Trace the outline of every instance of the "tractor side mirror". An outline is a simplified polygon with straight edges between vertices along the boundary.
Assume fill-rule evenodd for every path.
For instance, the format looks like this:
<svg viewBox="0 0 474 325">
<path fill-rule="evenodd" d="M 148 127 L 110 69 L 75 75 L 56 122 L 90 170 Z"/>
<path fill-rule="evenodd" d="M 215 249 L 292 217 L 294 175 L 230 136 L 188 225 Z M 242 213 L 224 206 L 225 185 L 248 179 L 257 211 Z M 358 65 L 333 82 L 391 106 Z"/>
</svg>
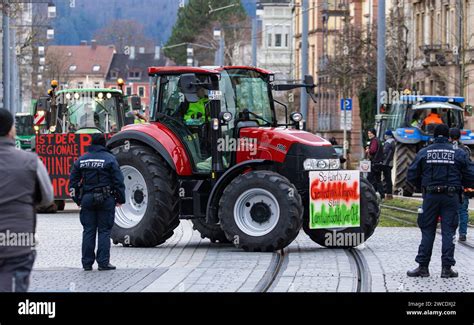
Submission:
<svg viewBox="0 0 474 325">
<path fill-rule="evenodd" d="M 138 96 L 131 96 L 130 98 L 131 104 L 131 108 L 133 111 L 140 110 L 142 109 L 141 98 Z"/>
<path fill-rule="evenodd" d="M 304 83 L 306 86 L 306 90 L 313 102 L 316 103 L 317 101 L 317 97 L 315 93 L 314 92 L 315 87 L 314 80 L 313 76 L 309 75 L 305 75 L 304 79 Z"/>
<path fill-rule="evenodd" d="M 473 106 L 471 105 L 466 105 L 465 108 L 467 116 L 472 116 L 473 112 Z"/>
<path fill-rule="evenodd" d="M 195 103 L 199 101 L 199 99 L 197 95 L 197 87 L 195 83 L 196 81 L 196 75 L 192 73 L 188 74 L 184 74 L 180 76 L 179 85 L 184 95 L 186 100 L 191 103 Z"/>
</svg>

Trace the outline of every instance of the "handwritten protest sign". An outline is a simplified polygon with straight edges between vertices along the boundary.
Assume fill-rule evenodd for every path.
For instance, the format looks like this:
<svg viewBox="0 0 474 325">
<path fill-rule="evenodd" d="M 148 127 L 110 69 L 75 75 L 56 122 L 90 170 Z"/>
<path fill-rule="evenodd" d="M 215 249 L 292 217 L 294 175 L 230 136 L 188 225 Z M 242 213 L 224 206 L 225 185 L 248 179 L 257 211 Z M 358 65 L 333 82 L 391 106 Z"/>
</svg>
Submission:
<svg viewBox="0 0 474 325">
<path fill-rule="evenodd" d="M 88 148 L 92 142 L 92 136 L 89 134 L 74 134 L 50 134 L 38 135 L 36 139 L 36 152 L 46 167 L 50 176 L 54 190 L 55 199 L 69 199 L 68 189 L 69 183 L 69 177 L 73 164 L 78 158 L 86 153 Z M 112 134 L 107 134 L 105 138 L 110 138 Z"/>
<path fill-rule="evenodd" d="M 360 227 L 360 171 L 343 171 L 315 171 L 310 173 L 310 200 L 309 215 L 310 229 L 342 228 L 351 227 Z"/>
</svg>

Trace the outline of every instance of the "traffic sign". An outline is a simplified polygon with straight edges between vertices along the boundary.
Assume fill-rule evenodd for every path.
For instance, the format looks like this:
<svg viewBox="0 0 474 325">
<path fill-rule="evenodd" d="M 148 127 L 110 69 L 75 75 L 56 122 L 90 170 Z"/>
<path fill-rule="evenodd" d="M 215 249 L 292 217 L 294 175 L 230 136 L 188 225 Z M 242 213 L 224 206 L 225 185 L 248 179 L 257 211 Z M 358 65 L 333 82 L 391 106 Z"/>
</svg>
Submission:
<svg viewBox="0 0 474 325">
<path fill-rule="evenodd" d="M 340 106 L 342 111 L 346 110 L 347 111 L 352 111 L 353 107 L 353 104 L 352 99 L 341 99 Z"/>
</svg>

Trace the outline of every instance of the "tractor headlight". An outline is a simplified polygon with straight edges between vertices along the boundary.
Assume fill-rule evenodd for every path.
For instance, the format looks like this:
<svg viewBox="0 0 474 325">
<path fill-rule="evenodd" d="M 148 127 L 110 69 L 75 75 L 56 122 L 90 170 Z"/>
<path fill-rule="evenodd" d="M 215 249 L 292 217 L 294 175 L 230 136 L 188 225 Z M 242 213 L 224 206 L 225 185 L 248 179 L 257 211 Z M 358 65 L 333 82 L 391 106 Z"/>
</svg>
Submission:
<svg viewBox="0 0 474 325">
<path fill-rule="evenodd" d="M 298 112 L 295 112 L 290 115 L 290 118 L 293 122 L 298 123 L 302 121 L 303 120 L 303 116 L 302 114 Z"/>
<path fill-rule="evenodd" d="M 308 171 L 315 170 L 336 170 L 340 169 L 341 164 L 339 159 L 306 159 L 303 164 L 304 170 Z"/>
</svg>

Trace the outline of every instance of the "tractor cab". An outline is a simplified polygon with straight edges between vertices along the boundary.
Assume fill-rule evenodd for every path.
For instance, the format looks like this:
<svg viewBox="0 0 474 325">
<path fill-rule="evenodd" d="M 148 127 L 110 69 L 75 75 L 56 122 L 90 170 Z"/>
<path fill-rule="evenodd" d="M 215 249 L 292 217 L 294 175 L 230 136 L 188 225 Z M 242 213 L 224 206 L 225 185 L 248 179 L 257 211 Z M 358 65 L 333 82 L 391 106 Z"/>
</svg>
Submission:
<svg viewBox="0 0 474 325">
<path fill-rule="evenodd" d="M 61 133 L 89 134 L 98 133 L 117 133 L 125 123 L 123 114 L 125 109 L 121 91 L 110 89 L 69 89 L 58 91 L 56 95 L 58 104 L 56 132 Z"/>
<path fill-rule="evenodd" d="M 464 98 L 458 97 L 432 96 L 401 96 L 400 101 L 391 105 L 390 113 L 388 117 L 388 128 L 395 130 L 394 135 L 398 142 L 414 144 L 419 143 L 427 143 L 432 138 L 436 125 L 444 123 L 450 127 L 454 127 L 462 129 L 464 124 L 464 110 L 462 106 L 464 102 Z M 469 131 L 463 131 L 464 140 L 471 140 Z"/>
<path fill-rule="evenodd" d="M 406 179 L 408 169 L 410 165 L 414 160 L 418 151 L 428 144 L 429 144 L 433 137 L 435 127 L 440 124 L 446 124 L 451 128 L 455 127 L 461 129 L 462 136 L 461 141 L 465 144 L 470 145 L 474 144 L 474 134 L 468 130 L 462 130 L 464 123 L 464 111 L 463 104 L 465 100 L 461 97 L 433 96 L 422 96 L 406 95 L 400 97 L 400 101 L 393 103 L 390 108 L 390 113 L 386 116 L 387 122 L 387 128 L 392 130 L 397 143 L 394 159 L 393 180 L 394 178 L 394 189 L 398 195 L 409 196 L 413 195 L 416 189 Z"/>
</svg>

